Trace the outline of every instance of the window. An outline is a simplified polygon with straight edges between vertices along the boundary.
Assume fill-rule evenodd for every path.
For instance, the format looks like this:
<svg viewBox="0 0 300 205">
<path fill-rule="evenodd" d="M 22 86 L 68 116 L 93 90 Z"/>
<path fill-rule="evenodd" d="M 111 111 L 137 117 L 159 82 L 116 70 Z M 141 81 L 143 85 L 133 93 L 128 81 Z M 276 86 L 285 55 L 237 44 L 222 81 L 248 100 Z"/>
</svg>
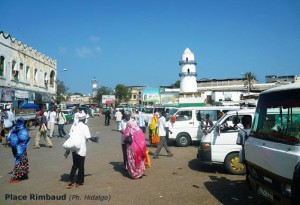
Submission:
<svg viewBox="0 0 300 205">
<path fill-rule="evenodd" d="M 30 68 L 31 67 L 27 66 L 26 67 L 25 79 L 27 82 L 30 81 Z"/>
<path fill-rule="evenodd" d="M 176 121 L 184 121 L 191 120 L 192 118 L 192 111 L 179 111 L 176 115 Z"/>
<path fill-rule="evenodd" d="M 37 82 L 38 80 L 38 70 L 36 68 L 34 71 L 34 81 Z"/>
<path fill-rule="evenodd" d="M 15 80 L 18 79 L 18 75 L 17 62 L 16 61 L 12 61 L 12 77 L 13 75 Z"/>
<path fill-rule="evenodd" d="M 243 117 L 246 116 L 250 116 L 250 118 L 252 118 L 251 115 L 239 115 L 237 116 L 231 116 L 226 119 L 221 125 L 220 128 L 222 133 L 227 132 L 237 132 L 241 129 L 243 129 L 243 125 L 241 124 L 242 120 Z"/>
<path fill-rule="evenodd" d="M 19 72 L 20 76 L 20 80 L 24 80 L 24 64 L 22 63 L 20 63 L 20 68 L 19 66 L 20 70 Z"/>
<path fill-rule="evenodd" d="M 4 76 L 4 66 L 5 58 L 6 57 L 2 56 L 0 58 L 0 76 Z"/>
<path fill-rule="evenodd" d="M 53 71 L 51 71 L 50 76 L 50 86 L 54 86 L 55 72 Z"/>
<path fill-rule="evenodd" d="M 288 144 L 300 144 L 300 100 L 299 89 L 292 90 L 288 90 L 279 92 L 268 93 L 260 96 L 256 111 L 254 120 L 252 128 L 251 136 L 271 141 Z"/>
</svg>

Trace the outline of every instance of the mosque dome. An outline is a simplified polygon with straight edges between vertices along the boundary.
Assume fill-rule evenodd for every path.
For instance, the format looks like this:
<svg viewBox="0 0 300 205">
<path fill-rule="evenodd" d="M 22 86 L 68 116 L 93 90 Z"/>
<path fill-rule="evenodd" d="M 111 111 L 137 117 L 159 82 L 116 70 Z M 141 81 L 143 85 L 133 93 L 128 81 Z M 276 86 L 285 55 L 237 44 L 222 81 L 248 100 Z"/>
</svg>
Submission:
<svg viewBox="0 0 300 205">
<path fill-rule="evenodd" d="M 190 52 L 192 51 L 188 48 L 186 48 L 182 55 L 182 60 L 187 61 L 194 61 L 194 56 L 193 52 Z"/>
</svg>

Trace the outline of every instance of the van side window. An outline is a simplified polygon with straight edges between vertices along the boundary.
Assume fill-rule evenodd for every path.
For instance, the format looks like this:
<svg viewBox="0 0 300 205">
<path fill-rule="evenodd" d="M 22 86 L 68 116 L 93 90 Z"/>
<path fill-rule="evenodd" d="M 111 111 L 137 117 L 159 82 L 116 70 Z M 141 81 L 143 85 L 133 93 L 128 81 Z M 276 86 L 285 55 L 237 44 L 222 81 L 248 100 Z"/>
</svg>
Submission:
<svg viewBox="0 0 300 205">
<path fill-rule="evenodd" d="M 192 118 L 192 111 L 179 111 L 176 115 L 176 121 L 182 121 L 191 120 Z"/>
<path fill-rule="evenodd" d="M 243 125 L 241 123 L 241 119 L 246 115 L 240 115 L 238 116 L 229 116 L 221 125 L 221 131 L 222 133 L 227 132 L 237 132 L 241 129 L 243 129 Z"/>
</svg>

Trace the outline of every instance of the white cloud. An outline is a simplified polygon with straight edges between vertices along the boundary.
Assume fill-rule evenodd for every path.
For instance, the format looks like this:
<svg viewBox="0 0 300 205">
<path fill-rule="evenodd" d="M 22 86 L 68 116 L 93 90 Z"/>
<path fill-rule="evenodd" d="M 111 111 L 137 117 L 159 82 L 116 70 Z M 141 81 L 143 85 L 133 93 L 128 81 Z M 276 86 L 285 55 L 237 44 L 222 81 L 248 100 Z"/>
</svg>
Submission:
<svg viewBox="0 0 300 205">
<path fill-rule="evenodd" d="M 95 56 L 96 55 L 100 53 L 101 49 L 100 47 L 91 48 L 85 47 L 80 47 L 82 48 L 77 48 L 76 51 L 77 56 L 82 58 Z"/>
<path fill-rule="evenodd" d="M 89 37 L 89 40 L 93 42 L 97 42 L 101 39 L 100 38 L 99 36 L 95 36 L 93 35 Z"/>
<path fill-rule="evenodd" d="M 67 53 L 67 48 L 62 46 L 63 47 L 59 47 L 58 49 L 58 53 L 61 55 L 66 55 Z"/>
</svg>

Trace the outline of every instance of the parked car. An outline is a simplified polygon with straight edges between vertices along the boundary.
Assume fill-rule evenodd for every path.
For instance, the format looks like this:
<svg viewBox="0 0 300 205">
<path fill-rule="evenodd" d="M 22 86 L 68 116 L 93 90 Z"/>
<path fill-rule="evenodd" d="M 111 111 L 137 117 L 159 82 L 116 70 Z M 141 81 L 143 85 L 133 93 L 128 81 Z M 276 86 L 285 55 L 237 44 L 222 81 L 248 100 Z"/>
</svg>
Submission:
<svg viewBox="0 0 300 205">
<path fill-rule="evenodd" d="M 236 111 L 231 111 L 227 112 L 224 116 L 217 121 L 213 127 L 208 130 L 207 134 L 202 137 L 198 151 L 197 158 L 204 164 L 223 164 L 229 173 L 234 174 L 245 174 L 246 170 L 245 166 L 239 162 L 239 153 L 242 148 L 241 145 L 237 145 L 236 143 L 239 130 L 243 128 L 241 124 L 240 125 L 241 119 L 245 116 L 251 116 L 252 120 L 253 120 L 255 109 L 243 109 Z"/>
<path fill-rule="evenodd" d="M 66 119 L 66 123 L 69 124 L 73 123 L 74 117 L 74 111 L 73 113 L 72 109 L 68 109 L 64 110 L 61 110 L 61 111 L 64 115 Z"/>
<path fill-rule="evenodd" d="M 168 134 L 168 139 L 171 141 L 175 141 L 177 146 L 182 147 L 190 145 L 194 141 L 200 141 L 204 134 L 202 128 L 204 124 L 203 119 L 207 113 L 210 115 L 210 119 L 215 123 L 218 119 L 218 117 L 221 112 L 224 113 L 231 110 L 238 110 L 241 108 L 238 106 L 210 106 L 206 107 L 192 107 L 178 108 L 173 111 L 178 110 L 171 116 L 169 121 L 168 119 L 169 129 L 173 132 Z"/>
</svg>

